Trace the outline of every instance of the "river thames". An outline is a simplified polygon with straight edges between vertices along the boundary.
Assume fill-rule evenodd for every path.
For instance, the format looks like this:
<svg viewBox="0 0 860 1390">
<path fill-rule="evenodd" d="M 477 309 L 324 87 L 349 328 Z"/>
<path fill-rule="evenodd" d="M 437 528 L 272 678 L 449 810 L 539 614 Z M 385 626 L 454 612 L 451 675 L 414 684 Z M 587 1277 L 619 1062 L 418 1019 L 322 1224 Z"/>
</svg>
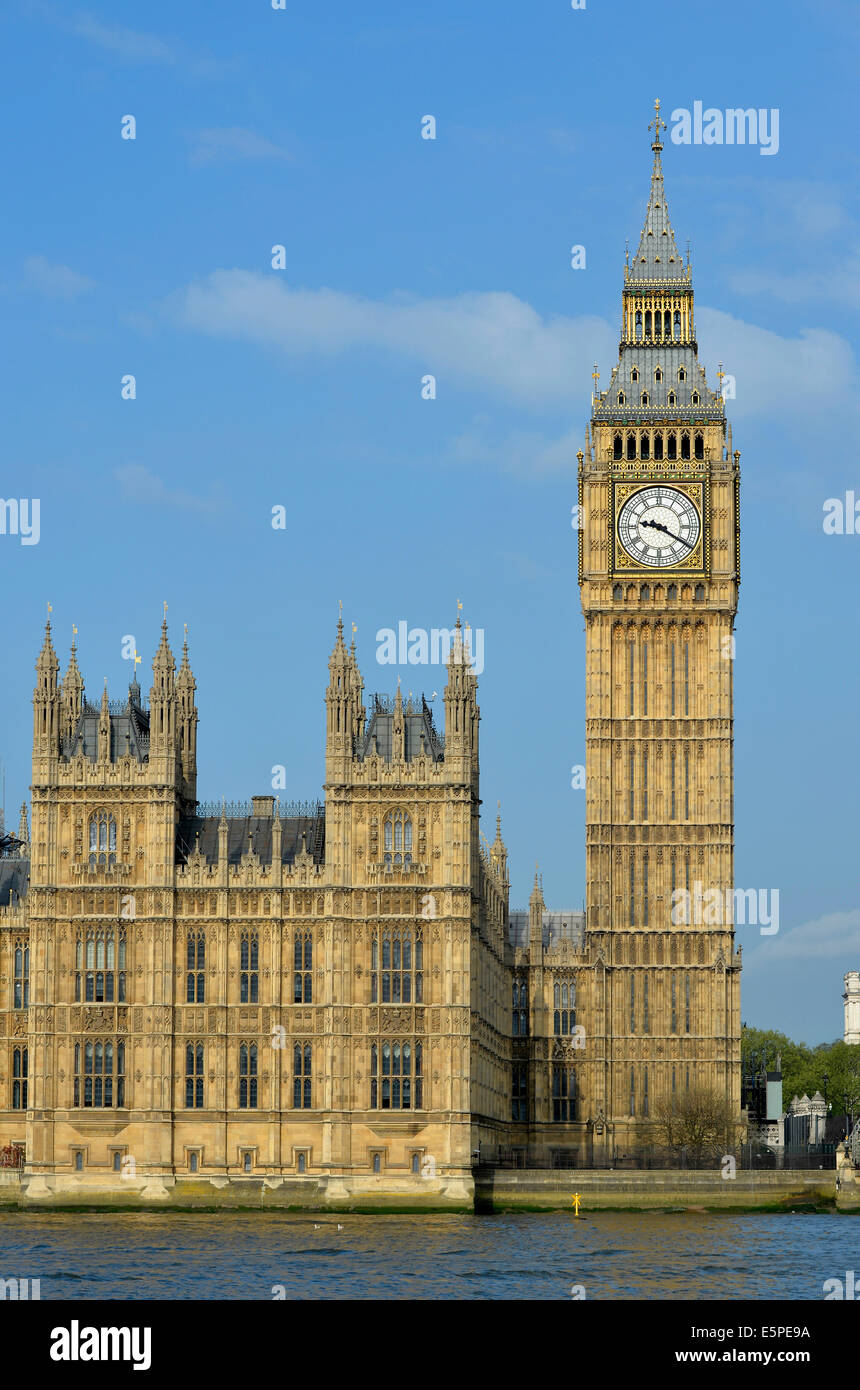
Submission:
<svg viewBox="0 0 860 1390">
<path fill-rule="evenodd" d="M 51 1213 L 5 1213 L 0 1216 L 1 1278 L 39 1279 L 41 1300 L 403 1299 L 412 1300 L 658 1300 L 824 1299 L 823 1283 L 860 1267 L 860 1220 L 849 1215 L 799 1213 L 728 1215 L 687 1212 L 672 1213 L 603 1212 L 578 1218 L 564 1211 L 535 1214 L 379 1216 L 341 1214 Z"/>
</svg>

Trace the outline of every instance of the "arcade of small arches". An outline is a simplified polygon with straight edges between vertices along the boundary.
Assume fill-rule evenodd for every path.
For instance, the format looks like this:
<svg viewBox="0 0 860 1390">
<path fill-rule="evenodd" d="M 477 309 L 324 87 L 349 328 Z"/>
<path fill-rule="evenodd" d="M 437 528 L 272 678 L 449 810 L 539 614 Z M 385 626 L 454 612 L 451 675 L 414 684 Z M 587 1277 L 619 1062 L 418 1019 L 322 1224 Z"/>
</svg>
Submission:
<svg viewBox="0 0 860 1390">
<path fill-rule="evenodd" d="M 613 436 L 612 460 L 660 459 L 705 460 L 704 432 L 696 431 L 693 435 L 688 429 L 676 430 L 627 430 L 626 437 L 622 431 L 617 431 Z M 697 392 L 691 398 L 694 406 L 701 403 Z M 624 393 L 619 391 L 618 404 L 625 404 Z M 669 392 L 669 405 L 676 404 L 674 393 Z M 642 404 L 648 405 L 647 393 L 643 393 Z"/>
<path fill-rule="evenodd" d="M 669 603 L 678 602 L 679 587 L 676 583 L 651 585 L 647 583 L 636 585 L 632 584 L 624 585 L 617 583 L 613 586 L 612 597 L 615 602 L 633 601 L 648 602 L 652 600 L 659 606 L 664 600 Z M 705 586 L 702 582 L 693 585 L 680 585 L 681 602 L 704 602 L 706 594 Z"/>
</svg>

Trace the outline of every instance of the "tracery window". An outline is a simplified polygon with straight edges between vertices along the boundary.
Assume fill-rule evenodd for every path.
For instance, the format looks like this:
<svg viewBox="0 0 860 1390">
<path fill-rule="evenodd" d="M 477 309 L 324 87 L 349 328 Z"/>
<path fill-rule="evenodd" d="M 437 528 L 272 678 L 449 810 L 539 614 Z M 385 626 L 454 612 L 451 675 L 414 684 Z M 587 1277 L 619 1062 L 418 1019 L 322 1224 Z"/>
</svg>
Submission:
<svg viewBox="0 0 860 1390">
<path fill-rule="evenodd" d="M 312 982 L 313 948 L 312 935 L 308 932 L 296 932 L 294 947 L 294 1003 L 312 1003 Z"/>
<path fill-rule="evenodd" d="M 371 1003 L 423 1003 L 423 940 L 421 930 L 408 928 L 387 928 L 373 936 L 371 947 Z"/>
<path fill-rule="evenodd" d="M 256 933 L 244 932 L 241 939 L 240 948 L 240 1003 L 258 1003 L 258 974 L 259 938 Z"/>
<path fill-rule="evenodd" d="M 575 983 L 566 981 L 557 981 L 554 985 L 554 1035 L 559 1036 L 568 1036 L 573 1033 L 576 1025 L 575 1002 L 576 992 Z"/>
<path fill-rule="evenodd" d="M 16 1047 L 13 1052 L 13 1076 L 12 1099 L 13 1109 L 24 1110 L 28 1109 L 28 1047 Z"/>
<path fill-rule="evenodd" d="M 239 1049 L 239 1108 L 257 1109 L 257 1089 L 258 1051 L 256 1043 L 250 1043 L 241 1042 Z"/>
<path fill-rule="evenodd" d="M 116 822 L 114 817 L 104 810 L 98 810 L 89 819 L 89 865 L 94 866 L 112 865 L 116 863 Z"/>
<path fill-rule="evenodd" d="M 308 1109 L 312 1108 L 312 1048 L 310 1042 L 297 1042 L 294 1046 L 293 1073 L 293 1106 L 297 1109 L 303 1108 Z"/>
<path fill-rule="evenodd" d="M 511 1117 L 514 1122 L 525 1123 L 527 1119 L 527 1067 L 525 1063 L 514 1063 L 512 1069 L 512 1094 Z"/>
<path fill-rule="evenodd" d="M 90 929 L 83 935 L 79 935 L 76 942 L 75 977 L 75 1002 L 126 1002 L 126 932 L 122 929 L 115 933 L 110 930 Z"/>
<path fill-rule="evenodd" d="M 187 939 L 187 978 L 186 1003 L 205 1003 L 205 934 L 202 932 L 190 933 Z"/>
<path fill-rule="evenodd" d="M 410 816 L 399 809 L 386 814 L 383 827 L 384 841 L 384 864 L 386 868 L 399 867 L 410 867 L 412 862 L 412 824 Z"/>
<path fill-rule="evenodd" d="M 186 1046 L 186 1055 L 185 1078 L 186 1087 L 185 1104 L 186 1108 L 203 1108 L 204 1102 L 204 1065 L 205 1055 L 203 1041 L 189 1042 Z"/>
<path fill-rule="evenodd" d="M 529 1018 L 527 977 L 523 975 L 515 975 L 513 982 L 513 1036 L 528 1036 L 528 1019 Z"/>
<path fill-rule="evenodd" d="M 29 946 L 24 940 L 20 940 L 15 943 L 14 956 L 13 1007 L 17 1009 L 29 1007 Z"/>
<path fill-rule="evenodd" d="M 74 1107 L 79 1108 L 122 1108 L 125 1103 L 124 1087 L 125 1081 L 125 1042 L 108 1039 L 93 1039 L 75 1043 L 74 1056 Z"/>
<path fill-rule="evenodd" d="M 402 1110 L 423 1108 L 422 1044 L 409 1041 L 386 1042 L 372 1045 L 371 1051 L 371 1108 Z"/>
<path fill-rule="evenodd" d="M 575 1073 L 573 1068 L 565 1064 L 553 1064 L 552 1075 L 553 1117 L 554 1122 L 573 1122 L 576 1118 L 576 1105 L 577 1091 Z"/>
</svg>

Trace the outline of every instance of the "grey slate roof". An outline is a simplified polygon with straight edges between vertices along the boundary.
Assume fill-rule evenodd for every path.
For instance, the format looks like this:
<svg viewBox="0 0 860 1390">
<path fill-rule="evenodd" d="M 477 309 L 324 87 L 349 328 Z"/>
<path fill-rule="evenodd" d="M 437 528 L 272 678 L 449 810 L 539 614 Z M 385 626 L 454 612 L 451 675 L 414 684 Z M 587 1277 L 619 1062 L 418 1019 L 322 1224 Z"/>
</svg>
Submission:
<svg viewBox="0 0 860 1390">
<path fill-rule="evenodd" d="M 659 151 L 655 151 L 648 206 L 637 252 L 630 266 L 630 280 L 666 281 L 675 280 L 687 283 L 687 269 L 677 246 L 669 214 L 663 181 L 663 175 Z"/>
<path fill-rule="evenodd" d="M 710 389 L 704 372 L 691 345 L 625 345 L 621 351 L 620 359 L 613 371 L 605 399 L 594 405 L 593 417 L 598 420 L 637 421 L 704 421 L 724 417 L 724 404 L 721 394 Z M 669 391 L 674 391 L 677 404 L 673 408 L 668 405 Z M 691 397 L 694 392 L 699 392 L 700 404 L 694 407 Z M 662 369 L 662 382 L 655 381 L 655 372 L 658 367 Z M 646 390 L 648 394 L 648 407 L 642 405 L 641 397 Z M 685 370 L 685 381 L 679 381 L 678 373 L 682 366 Z M 619 406 L 617 399 L 619 392 L 623 392 L 626 401 Z M 638 380 L 634 382 L 630 373 L 635 367 L 638 371 Z"/>
<path fill-rule="evenodd" d="M 129 753 L 141 762 L 147 760 L 149 748 L 149 713 L 141 707 L 140 688 L 136 681 L 129 686 L 129 697 L 126 703 L 115 701 L 109 703 L 111 739 L 110 756 L 113 761 Z M 72 738 L 63 740 L 61 752 L 64 757 L 70 758 L 81 754 L 95 762 L 98 749 L 98 735 L 101 712 L 100 706 L 86 702 Z"/>
<path fill-rule="evenodd" d="M 583 949 L 585 944 L 585 912 L 545 910 L 542 915 L 542 940 L 545 949 L 550 949 L 563 940 L 571 941 L 577 949 Z M 517 949 L 526 949 L 529 944 L 529 910 L 516 910 L 509 913 L 509 939 L 511 946 Z"/>
<path fill-rule="evenodd" d="M 249 848 L 253 848 L 262 864 L 271 865 L 273 817 L 251 815 L 242 817 L 227 817 L 228 838 L 227 843 L 228 863 L 237 865 Z M 282 839 L 281 863 L 291 864 L 304 847 L 318 865 L 324 861 L 325 820 L 322 812 L 317 816 L 281 817 Z M 217 862 L 220 816 L 195 816 L 180 819 L 177 830 L 176 863 L 184 863 L 197 846 L 210 864 Z"/>
<path fill-rule="evenodd" d="M 403 702 L 403 714 L 405 757 L 408 762 L 422 753 L 436 761 L 444 761 L 443 742 L 435 728 L 432 711 L 422 695 L 420 705 L 410 697 Z M 358 758 L 363 761 L 376 751 L 385 762 L 391 762 L 392 758 L 395 698 L 374 695 L 374 707 L 369 714 L 366 730 L 355 751 Z"/>
<path fill-rule="evenodd" d="M 29 858 L 14 856 L 0 856 L 0 907 L 12 906 L 15 901 L 26 897 L 29 884 Z"/>
</svg>

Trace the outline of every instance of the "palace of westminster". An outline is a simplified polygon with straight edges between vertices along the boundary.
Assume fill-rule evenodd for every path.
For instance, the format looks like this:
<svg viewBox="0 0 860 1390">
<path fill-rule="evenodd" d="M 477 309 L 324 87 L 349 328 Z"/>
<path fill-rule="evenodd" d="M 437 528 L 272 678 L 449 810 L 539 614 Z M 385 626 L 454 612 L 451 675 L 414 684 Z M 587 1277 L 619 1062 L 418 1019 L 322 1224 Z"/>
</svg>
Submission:
<svg viewBox="0 0 860 1390">
<path fill-rule="evenodd" d="M 164 620 L 147 701 L 134 677 L 124 700 L 88 702 L 74 647 L 62 677 L 48 624 L 36 665 L 30 823 L 24 806 L 16 843 L 0 857 L 0 1146 L 19 1146 L 34 1191 L 121 1177 L 156 1190 L 185 1181 L 319 1183 L 350 1194 L 384 1181 L 434 1181 L 444 1193 L 468 1181 L 478 1153 L 504 1148 L 561 1151 L 574 1166 L 649 1143 L 659 1111 L 704 1087 L 740 1118 L 740 960 L 731 926 L 673 921 L 673 893 L 696 882 L 722 891 L 733 886 L 732 634 L 739 584 L 738 464 L 720 390 L 710 390 L 697 356 L 690 263 L 678 251 L 664 192 L 658 103 L 649 200 L 638 249 L 624 271 L 619 359 L 606 390 L 597 389 L 579 463 L 579 581 L 586 633 L 586 911 L 548 911 L 537 877 L 527 913 L 509 910 L 508 856 L 498 821 L 492 845 L 480 833 L 478 684 L 459 622 L 451 635 L 441 731 L 423 699 L 365 695 L 355 653 L 338 625 L 325 697 L 325 802 L 282 807 L 270 794 L 242 806 L 198 803 L 196 687 L 186 643 L 177 669 Z"/>
</svg>

